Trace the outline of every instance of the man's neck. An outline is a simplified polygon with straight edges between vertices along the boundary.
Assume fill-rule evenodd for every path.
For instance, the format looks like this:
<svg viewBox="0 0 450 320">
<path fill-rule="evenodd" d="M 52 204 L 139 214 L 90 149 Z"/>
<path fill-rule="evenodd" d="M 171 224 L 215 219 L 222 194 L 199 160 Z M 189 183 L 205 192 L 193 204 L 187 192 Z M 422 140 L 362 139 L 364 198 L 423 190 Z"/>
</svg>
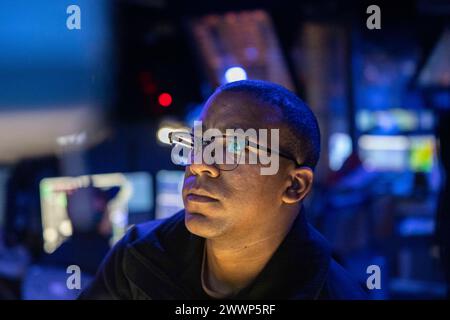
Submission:
<svg viewBox="0 0 450 320">
<path fill-rule="evenodd" d="M 250 284 L 263 269 L 283 240 L 291 228 L 295 216 L 287 222 L 286 227 L 264 233 L 260 236 L 255 238 L 246 237 L 232 240 L 220 239 L 207 239 L 205 243 L 206 257 L 204 274 L 206 285 L 209 289 L 219 293 L 224 296 L 233 295 Z"/>
</svg>

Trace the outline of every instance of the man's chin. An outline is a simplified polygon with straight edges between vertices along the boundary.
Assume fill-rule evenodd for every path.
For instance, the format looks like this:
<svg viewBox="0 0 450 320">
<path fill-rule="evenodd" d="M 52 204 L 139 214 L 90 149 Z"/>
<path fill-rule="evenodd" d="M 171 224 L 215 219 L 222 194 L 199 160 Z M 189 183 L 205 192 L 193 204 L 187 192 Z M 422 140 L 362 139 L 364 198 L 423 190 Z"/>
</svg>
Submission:
<svg viewBox="0 0 450 320">
<path fill-rule="evenodd" d="M 222 233 L 222 228 L 219 228 L 221 224 L 223 228 L 223 224 L 219 222 L 217 218 L 207 216 L 200 213 L 192 212 L 185 210 L 185 225 L 189 232 L 198 236 L 205 238 L 212 238 L 216 237 Z"/>
</svg>

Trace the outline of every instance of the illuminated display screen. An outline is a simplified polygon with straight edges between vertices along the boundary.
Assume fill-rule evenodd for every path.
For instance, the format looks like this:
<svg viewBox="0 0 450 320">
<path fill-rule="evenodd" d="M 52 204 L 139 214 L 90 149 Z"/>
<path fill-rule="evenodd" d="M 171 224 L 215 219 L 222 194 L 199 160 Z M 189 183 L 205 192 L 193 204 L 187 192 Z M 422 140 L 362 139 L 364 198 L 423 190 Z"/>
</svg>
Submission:
<svg viewBox="0 0 450 320">
<path fill-rule="evenodd" d="M 184 208 L 182 197 L 182 190 L 184 175 L 184 171 L 172 170 L 162 170 L 157 173 L 156 178 L 156 187 L 157 191 L 156 202 L 156 210 L 155 215 L 156 219 L 160 219 L 164 218 L 169 217 Z"/>
<path fill-rule="evenodd" d="M 436 144 L 435 137 L 430 135 L 414 136 L 392 136 L 370 135 L 363 135 L 358 139 L 359 152 L 365 168 L 371 171 L 395 171 L 410 170 L 414 172 L 430 172 L 435 162 L 435 146 Z"/>
<path fill-rule="evenodd" d="M 48 253 L 54 252 L 63 241 L 72 234 L 72 225 L 69 219 L 67 211 L 67 191 L 82 187 L 88 186 L 90 177 L 94 186 L 103 189 L 108 189 L 114 187 L 120 188 L 117 194 L 108 202 L 109 218 L 112 233 L 111 240 L 111 245 L 121 238 L 128 226 L 129 212 L 136 212 L 149 210 L 153 207 L 152 198 L 152 193 L 151 176 L 145 172 L 139 172 L 126 174 L 120 173 L 103 174 L 88 176 L 46 178 L 41 181 L 40 186 L 40 192 L 44 245 L 44 250 Z"/>
</svg>

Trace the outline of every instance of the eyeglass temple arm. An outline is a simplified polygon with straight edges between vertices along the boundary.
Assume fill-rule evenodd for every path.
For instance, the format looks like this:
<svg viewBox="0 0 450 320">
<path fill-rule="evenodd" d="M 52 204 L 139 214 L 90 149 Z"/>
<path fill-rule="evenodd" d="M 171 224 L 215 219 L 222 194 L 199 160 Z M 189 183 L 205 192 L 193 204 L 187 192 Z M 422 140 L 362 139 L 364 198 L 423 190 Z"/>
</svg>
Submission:
<svg viewBox="0 0 450 320">
<path fill-rule="evenodd" d="M 299 163 L 295 158 L 282 152 L 278 150 L 272 150 L 271 148 L 263 146 L 260 145 L 255 143 L 248 140 L 247 141 L 248 145 L 254 147 L 258 149 L 262 149 L 271 153 L 275 153 L 287 159 L 291 160 L 295 162 L 297 166 L 303 166 L 303 164 Z"/>
</svg>

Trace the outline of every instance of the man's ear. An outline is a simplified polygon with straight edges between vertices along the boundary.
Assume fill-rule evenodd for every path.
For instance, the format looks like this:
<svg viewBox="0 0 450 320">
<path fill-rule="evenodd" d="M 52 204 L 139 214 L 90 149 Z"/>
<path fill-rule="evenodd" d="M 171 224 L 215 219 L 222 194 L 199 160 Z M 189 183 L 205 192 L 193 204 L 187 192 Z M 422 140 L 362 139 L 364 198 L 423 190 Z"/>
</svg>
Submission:
<svg viewBox="0 0 450 320">
<path fill-rule="evenodd" d="M 303 200 L 310 191 L 312 187 L 313 179 L 314 174 L 311 168 L 306 167 L 294 168 L 289 175 L 287 186 L 283 193 L 282 197 L 282 201 L 286 204 L 294 204 Z"/>
</svg>

